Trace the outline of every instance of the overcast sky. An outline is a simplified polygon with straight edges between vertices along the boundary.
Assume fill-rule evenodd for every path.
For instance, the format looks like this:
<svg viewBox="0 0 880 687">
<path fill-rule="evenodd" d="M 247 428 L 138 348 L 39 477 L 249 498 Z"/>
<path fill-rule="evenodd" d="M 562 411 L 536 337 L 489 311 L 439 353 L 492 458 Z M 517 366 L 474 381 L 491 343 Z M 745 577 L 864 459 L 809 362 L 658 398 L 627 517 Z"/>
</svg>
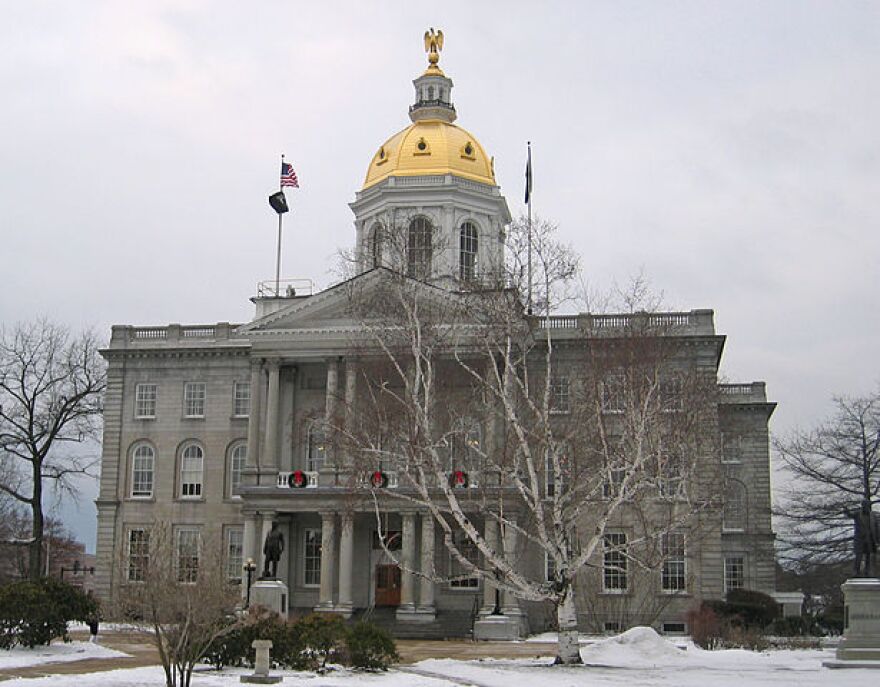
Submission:
<svg viewBox="0 0 880 687">
<path fill-rule="evenodd" d="M 643 269 L 671 308 L 714 308 L 718 331 L 729 336 L 721 371 L 732 381 L 766 380 L 769 397 L 780 404 L 770 426 L 779 435 L 827 415 L 834 393 L 863 394 L 877 388 L 880 323 L 878 313 L 880 234 L 880 3 L 832 1 L 626 2 L 230 2 L 52 2 L 0 0 L 0 174 L 0 247 L 5 257 L 0 293 L 0 321 L 7 323 L 43 315 L 78 328 L 91 325 L 109 337 L 109 325 L 248 321 L 256 282 L 274 276 L 276 222 L 265 196 L 277 187 L 280 153 L 293 163 L 303 188 L 287 192 L 294 211 L 285 220 L 283 275 L 332 283 L 336 250 L 353 244 L 351 202 L 380 143 L 407 124 L 413 79 L 425 68 L 422 34 L 429 25 L 443 29 L 447 41 L 439 64 L 455 82 L 453 94 L 461 125 L 475 135 L 495 159 L 497 178 L 514 214 L 521 212 L 525 142 L 533 141 L 534 210 L 559 224 L 562 236 L 581 252 L 590 286 L 601 291 Z M 91 488 L 78 508 L 64 510 L 71 525 L 93 548 L 94 510 Z"/>
</svg>

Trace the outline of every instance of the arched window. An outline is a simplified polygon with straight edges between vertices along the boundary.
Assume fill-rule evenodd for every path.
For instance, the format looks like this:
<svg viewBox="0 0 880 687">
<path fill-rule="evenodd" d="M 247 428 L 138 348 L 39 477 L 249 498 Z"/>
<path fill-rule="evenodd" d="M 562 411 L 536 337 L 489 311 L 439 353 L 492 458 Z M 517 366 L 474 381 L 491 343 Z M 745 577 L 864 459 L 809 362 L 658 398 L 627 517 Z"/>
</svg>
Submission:
<svg viewBox="0 0 880 687">
<path fill-rule="evenodd" d="M 324 464 L 326 452 L 326 443 L 323 428 L 316 422 L 311 424 L 308 431 L 306 453 L 306 470 L 311 472 L 318 471 Z"/>
<path fill-rule="evenodd" d="M 180 496 L 183 498 L 201 498 L 203 489 L 203 450 L 198 444 L 189 444 L 183 450 L 181 454 L 180 465 Z"/>
<path fill-rule="evenodd" d="M 155 453 L 153 449 L 150 445 L 141 443 L 136 445 L 132 453 L 132 464 L 131 497 L 146 498 L 153 496 L 155 461 Z"/>
<path fill-rule="evenodd" d="M 247 447 L 246 443 L 239 443 L 234 446 L 231 451 L 229 457 L 229 495 L 236 498 L 240 485 L 241 487 L 242 472 L 246 464 L 247 458 Z"/>
<path fill-rule="evenodd" d="M 432 86 L 428 86 L 428 99 L 429 101 L 434 100 L 434 87 Z"/>
<path fill-rule="evenodd" d="M 369 263 L 371 268 L 375 268 L 382 265 L 382 258 L 384 243 L 384 230 L 382 224 L 377 222 L 373 225 L 369 239 Z"/>
<path fill-rule="evenodd" d="M 472 222 L 466 222 L 461 226 L 460 237 L 460 279 L 463 281 L 473 281 L 476 277 L 478 242 L 478 233 L 477 228 Z"/>
<path fill-rule="evenodd" d="M 742 530 L 746 529 L 747 514 L 747 493 L 746 486 L 738 480 L 729 478 L 726 482 L 722 529 L 727 530 Z"/>
<path fill-rule="evenodd" d="M 425 279 L 429 277 L 431 272 L 432 252 L 432 225 L 426 217 L 417 217 L 410 222 L 408 233 L 407 251 L 408 263 L 408 276 L 418 279 Z"/>
</svg>

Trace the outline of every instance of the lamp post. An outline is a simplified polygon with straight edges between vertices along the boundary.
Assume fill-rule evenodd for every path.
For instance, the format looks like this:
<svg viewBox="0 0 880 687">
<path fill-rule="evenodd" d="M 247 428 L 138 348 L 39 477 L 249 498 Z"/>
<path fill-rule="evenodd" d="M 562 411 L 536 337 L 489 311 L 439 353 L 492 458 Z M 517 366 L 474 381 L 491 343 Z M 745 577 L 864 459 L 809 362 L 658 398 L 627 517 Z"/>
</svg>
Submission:
<svg viewBox="0 0 880 687">
<path fill-rule="evenodd" d="M 491 615 L 502 615 L 501 604 L 501 592 L 500 588 L 496 583 L 495 588 L 495 605 Z M 500 581 L 501 577 L 501 571 L 497 568 L 494 569 L 494 574 L 496 581 Z"/>
<path fill-rule="evenodd" d="M 253 558 L 248 558 L 243 567 L 243 568 L 247 575 L 246 600 L 245 609 L 249 608 L 252 579 L 257 566 Z"/>
</svg>

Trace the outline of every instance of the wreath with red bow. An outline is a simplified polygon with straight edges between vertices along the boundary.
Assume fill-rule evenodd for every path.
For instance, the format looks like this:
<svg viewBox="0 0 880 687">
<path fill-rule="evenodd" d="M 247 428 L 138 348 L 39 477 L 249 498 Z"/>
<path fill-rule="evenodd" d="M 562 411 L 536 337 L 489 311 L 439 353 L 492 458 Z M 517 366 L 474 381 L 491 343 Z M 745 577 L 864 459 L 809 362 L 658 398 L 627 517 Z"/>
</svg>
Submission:
<svg viewBox="0 0 880 687">
<path fill-rule="evenodd" d="M 449 477 L 449 485 L 453 488 L 466 488 L 468 485 L 468 476 L 467 472 L 460 470 L 454 470 Z"/>
<path fill-rule="evenodd" d="M 370 483 L 373 488 L 385 488 L 388 483 L 388 479 L 387 475 L 383 472 L 377 470 L 371 473 L 370 478 Z"/>
<path fill-rule="evenodd" d="M 292 488 L 302 488 L 306 487 L 307 483 L 307 477 L 304 471 L 300 470 L 297 470 L 290 474 L 289 481 L 289 486 Z"/>
</svg>

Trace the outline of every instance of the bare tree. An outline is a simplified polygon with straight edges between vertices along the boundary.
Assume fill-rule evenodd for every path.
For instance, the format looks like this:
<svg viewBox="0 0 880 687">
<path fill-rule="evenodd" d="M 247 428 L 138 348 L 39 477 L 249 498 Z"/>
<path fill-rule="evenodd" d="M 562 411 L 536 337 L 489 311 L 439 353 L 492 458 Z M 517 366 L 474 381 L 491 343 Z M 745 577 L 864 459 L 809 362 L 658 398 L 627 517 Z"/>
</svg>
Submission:
<svg viewBox="0 0 880 687">
<path fill-rule="evenodd" d="M 783 556 L 789 561 L 808 568 L 813 565 L 840 562 L 852 553 L 852 525 L 844 510 L 859 510 L 862 502 L 876 503 L 880 498 L 880 392 L 863 397 L 834 397 L 835 413 L 828 419 L 811 430 L 795 430 L 789 437 L 775 441 L 774 446 L 791 478 L 781 489 L 782 501 L 777 513 L 783 526 L 780 536 Z"/>
<path fill-rule="evenodd" d="M 72 446 L 98 437 L 103 394 L 106 382 L 105 365 L 99 354 L 97 337 L 90 330 L 73 337 L 65 327 L 43 320 L 0 330 L 0 459 L 2 463 L 0 491 L 31 509 L 31 539 L 29 555 L 29 575 L 33 580 L 41 576 L 44 527 L 43 497 L 47 484 L 68 492 L 74 492 L 72 477 L 89 473 L 97 459 L 86 459 L 72 450 Z"/>
<path fill-rule="evenodd" d="M 558 662 L 579 663 L 575 593 L 582 571 L 608 547 L 607 528 L 638 520 L 638 534 L 619 547 L 622 558 L 632 559 L 639 544 L 656 546 L 661 538 L 685 527 L 697 529 L 704 513 L 719 506 L 710 470 L 693 470 L 697 461 L 718 451 L 710 433 L 702 432 L 715 391 L 715 379 L 688 364 L 662 318 L 644 312 L 617 316 L 615 320 L 553 319 L 553 307 L 571 296 L 578 258 L 553 239 L 553 225 L 540 222 L 528 237 L 522 224 L 513 224 L 508 239 L 509 271 L 501 289 L 498 279 L 453 293 L 394 273 L 360 291 L 352 281 L 351 307 L 367 335 L 361 340 L 364 392 L 353 421 L 339 424 L 337 435 L 348 443 L 346 454 L 364 459 L 360 469 L 380 463 L 397 473 L 402 488 L 383 492 L 382 497 L 406 500 L 431 513 L 443 532 L 444 544 L 464 575 L 478 577 L 524 600 L 552 602 L 559 630 Z M 547 558 L 549 576 L 528 574 L 504 549 L 510 533 Z M 542 314 L 528 315 L 517 286 L 525 277 L 520 254 L 531 242 L 533 251 L 533 310 Z M 571 336 L 556 337 L 561 326 L 569 328 Z M 603 331 L 585 331 L 598 323 Z"/>
<path fill-rule="evenodd" d="M 229 581 L 223 563 L 220 543 L 209 537 L 202 538 L 200 531 L 192 529 L 175 529 L 167 522 L 155 522 L 151 526 L 138 529 L 133 536 L 130 531 L 127 550 L 119 557 L 118 568 L 122 571 L 123 581 L 116 593 L 115 604 L 118 616 L 145 621 L 149 626 L 166 676 L 166 687 L 189 687 L 194 666 L 203 658 L 214 641 L 236 628 L 235 609 L 240 600 L 240 589 Z"/>
</svg>

